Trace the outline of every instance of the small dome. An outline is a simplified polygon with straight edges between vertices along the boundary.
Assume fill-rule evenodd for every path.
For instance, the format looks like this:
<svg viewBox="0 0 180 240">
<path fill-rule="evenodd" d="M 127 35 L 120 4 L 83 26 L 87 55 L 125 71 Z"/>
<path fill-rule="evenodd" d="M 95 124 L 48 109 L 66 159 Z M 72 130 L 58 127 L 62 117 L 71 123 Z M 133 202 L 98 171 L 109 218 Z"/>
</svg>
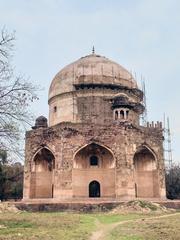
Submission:
<svg viewBox="0 0 180 240">
<path fill-rule="evenodd" d="M 92 54 L 87 56 L 83 57 L 69 65 L 65 67 L 56 75 L 51 84 L 49 91 L 49 101 L 53 97 L 58 95 L 64 93 L 70 92 L 74 90 L 74 84 L 92 84 L 94 83 L 99 84 L 104 84 L 119 85 L 124 86 L 130 88 L 137 88 L 137 84 L 133 77 L 131 73 L 130 73 L 124 68 L 120 65 L 112 61 L 105 57 L 99 56 L 101 55 Z"/>
<path fill-rule="evenodd" d="M 43 116 L 39 116 L 36 120 L 35 122 L 35 126 L 31 128 L 33 128 L 34 129 L 42 127 L 44 128 L 48 127 L 47 120 L 47 118 Z"/>
<path fill-rule="evenodd" d="M 119 96 L 115 98 L 114 97 L 113 106 L 113 107 L 126 106 L 129 104 L 128 98 L 125 96 Z"/>
</svg>

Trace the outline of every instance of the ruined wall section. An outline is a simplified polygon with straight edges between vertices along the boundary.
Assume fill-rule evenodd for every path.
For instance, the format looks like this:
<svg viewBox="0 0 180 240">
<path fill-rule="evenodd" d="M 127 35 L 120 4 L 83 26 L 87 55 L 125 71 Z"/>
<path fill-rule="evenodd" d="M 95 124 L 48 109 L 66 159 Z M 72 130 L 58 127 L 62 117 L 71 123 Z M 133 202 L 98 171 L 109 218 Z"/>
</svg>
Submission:
<svg viewBox="0 0 180 240">
<path fill-rule="evenodd" d="M 159 197 L 165 198 L 165 173 L 164 169 L 163 146 L 163 138 L 162 129 L 158 128 L 132 127 L 130 126 L 127 127 L 123 126 L 123 130 L 121 136 L 116 137 L 116 141 L 118 149 L 116 153 L 120 155 L 117 158 L 117 167 L 116 172 L 117 180 L 116 184 L 121 187 L 117 187 L 117 195 L 123 197 L 127 199 L 127 196 L 131 197 L 135 197 L 135 190 L 134 183 L 135 185 L 134 176 L 134 156 L 137 151 L 139 147 L 144 146 L 150 149 L 155 154 L 156 158 L 156 167 L 158 171 L 159 193 Z M 120 146 L 117 142 L 121 142 Z"/>
<path fill-rule="evenodd" d="M 27 132 L 26 137 L 26 154 L 24 186 L 24 199 L 25 199 L 30 197 L 31 173 L 34 155 L 40 148 L 45 147 L 51 150 L 55 157 L 54 184 L 54 191 L 53 198 L 70 198 L 73 196 L 72 181 L 73 158 L 75 153 L 84 146 L 91 143 L 95 143 L 110 148 L 114 154 L 116 172 L 115 187 L 116 197 L 123 199 L 128 197 L 130 198 L 135 196 L 134 183 L 134 171 L 133 158 L 139 146 L 145 145 L 152 149 L 157 157 L 157 166 L 159 174 L 160 184 L 160 196 L 164 197 L 165 192 L 164 181 L 164 172 L 163 149 L 162 143 L 163 143 L 162 129 L 154 128 L 134 127 L 132 124 L 122 123 L 111 125 L 100 125 L 63 123 L 50 128 L 41 128 Z"/>
</svg>

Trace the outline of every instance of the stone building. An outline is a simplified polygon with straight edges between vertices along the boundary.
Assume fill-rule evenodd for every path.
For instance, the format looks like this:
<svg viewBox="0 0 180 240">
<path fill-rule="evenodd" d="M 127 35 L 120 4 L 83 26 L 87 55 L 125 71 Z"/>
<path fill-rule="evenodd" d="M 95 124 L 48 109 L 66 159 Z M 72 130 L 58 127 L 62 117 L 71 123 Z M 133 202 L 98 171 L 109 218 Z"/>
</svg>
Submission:
<svg viewBox="0 0 180 240">
<path fill-rule="evenodd" d="M 153 198 L 165 198 L 165 185 L 163 151 L 163 132 L 161 122 L 149 123 L 145 126 L 140 126 L 140 117 L 143 113 L 144 109 L 143 102 L 143 92 L 138 88 L 137 83 L 131 74 L 120 65 L 104 57 L 97 55 L 94 52 L 87 56 L 83 57 L 62 69 L 55 77 L 52 82 L 49 91 L 49 124 L 45 117 L 41 116 L 36 119 L 36 123 L 32 130 L 26 133 L 26 157 L 24 175 L 24 200 L 38 198 L 53 198 L 59 200 L 64 199 L 98 197 L 116 199 Z"/>
</svg>

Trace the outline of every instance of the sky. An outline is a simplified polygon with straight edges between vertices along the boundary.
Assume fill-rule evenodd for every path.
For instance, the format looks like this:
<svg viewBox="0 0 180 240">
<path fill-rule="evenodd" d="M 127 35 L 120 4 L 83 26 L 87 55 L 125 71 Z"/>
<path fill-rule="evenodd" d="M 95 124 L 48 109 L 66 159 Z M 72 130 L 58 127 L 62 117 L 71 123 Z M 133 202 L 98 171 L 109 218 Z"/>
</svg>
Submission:
<svg viewBox="0 0 180 240">
<path fill-rule="evenodd" d="M 32 82 L 39 85 L 42 89 L 39 93 L 40 100 L 31 106 L 35 116 L 43 115 L 48 116 L 48 91 L 50 83 L 57 72 L 66 65 L 81 57 L 91 53 L 93 44 L 95 47 L 96 53 L 107 57 L 119 63 L 134 74 L 139 84 L 141 83 L 141 75 L 145 80 L 148 117 L 148 121 L 163 121 L 163 115 L 169 116 L 172 136 L 172 151 L 174 162 L 180 162 L 180 109 L 179 105 L 180 101 L 180 14 L 180 0 L 174 0 L 95 0 L 31 0 L 27 1 L 23 0 L 0 0 L 0 30 L 5 26 L 9 32 L 16 31 L 16 38 L 13 64 L 17 73 L 21 74 Z"/>
</svg>

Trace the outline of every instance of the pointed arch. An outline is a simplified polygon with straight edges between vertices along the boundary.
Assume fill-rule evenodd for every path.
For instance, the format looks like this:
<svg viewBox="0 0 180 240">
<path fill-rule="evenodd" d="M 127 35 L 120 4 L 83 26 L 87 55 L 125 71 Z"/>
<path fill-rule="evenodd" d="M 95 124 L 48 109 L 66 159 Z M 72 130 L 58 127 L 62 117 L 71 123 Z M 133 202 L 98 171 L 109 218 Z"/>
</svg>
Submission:
<svg viewBox="0 0 180 240">
<path fill-rule="evenodd" d="M 156 164 L 157 160 L 157 158 L 155 152 L 148 146 L 144 144 L 140 146 L 139 146 L 136 151 L 134 155 L 133 161 L 134 165 L 134 169 L 135 187 L 135 196 L 138 197 L 150 198 L 153 197 L 159 197 L 159 196 L 158 173 Z"/>
<path fill-rule="evenodd" d="M 32 158 L 34 161 L 34 158 L 38 152 L 39 152 L 43 149 L 45 149 L 49 150 L 52 154 L 55 160 L 55 156 L 52 149 L 48 146 L 44 145 L 46 146 L 41 146 L 37 149 L 36 150 L 33 155 Z"/>
<path fill-rule="evenodd" d="M 145 144 L 141 144 L 141 145 L 137 147 L 136 152 L 136 153 L 143 150 L 144 148 L 144 150 L 148 150 L 150 153 L 151 151 L 151 153 L 154 157 L 155 161 L 157 161 L 157 156 L 155 152 L 148 144 L 144 143 Z"/>
<path fill-rule="evenodd" d="M 81 147 L 74 153 L 73 162 L 72 178 L 73 186 L 73 196 L 76 197 L 111 197 L 115 196 L 115 160 L 113 152 L 107 147 L 98 143 L 92 142 Z M 92 184 L 92 186 L 89 184 L 94 181 L 98 181 L 97 182 L 101 183 L 101 186 L 97 184 Z"/>
<path fill-rule="evenodd" d="M 55 159 L 54 155 L 49 148 L 45 147 L 41 147 L 41 148 L 37 150 L 33 157 L 33 165 L 32 172 L 39 172 L 48 171 L 52 171 L 53 168 L 54 170 L 55 164 Z"/>
<path fill-rule="evenodd" d="M 54 154 L 50 151 L 48 147 L 41 147 L 34 154 L 32 163 L 33 163 L 31 175 L 31 198 L 52 198 L 53 196 L 53 174 L 55 166 L 55 159 Z"/>
<path fill-rule="evenodd" d="M 84 148 L 89 145 L 96 145 L 104 148 L 108 150 L 113 156 L 114 159 L 114 154 L 112 150 L 107 146 L 103 145 L 104 144 L 99 143 L 92 141 L 94 142 L 91 142 L 87 144 L 85 144 L 77 149 L 73 155 L 73 159 L 74 159 L 77 153 Z"/>
<path fill-rule="evenodd" d="M 109 148 L 98 144 L 93 142 L 89 144 L 87 144 L 77 150 L 74 155 L 73 160 L 73 167 L 76 168 L 88 168 L 92 166 L 91 161 L 92 156 L 94 158 L 96 157 L 98 160 L 96 166 L 103 168 L 114 168 L 115 165 L 114 160 L 114 155 L 112 151 Z"/>
</svg>

